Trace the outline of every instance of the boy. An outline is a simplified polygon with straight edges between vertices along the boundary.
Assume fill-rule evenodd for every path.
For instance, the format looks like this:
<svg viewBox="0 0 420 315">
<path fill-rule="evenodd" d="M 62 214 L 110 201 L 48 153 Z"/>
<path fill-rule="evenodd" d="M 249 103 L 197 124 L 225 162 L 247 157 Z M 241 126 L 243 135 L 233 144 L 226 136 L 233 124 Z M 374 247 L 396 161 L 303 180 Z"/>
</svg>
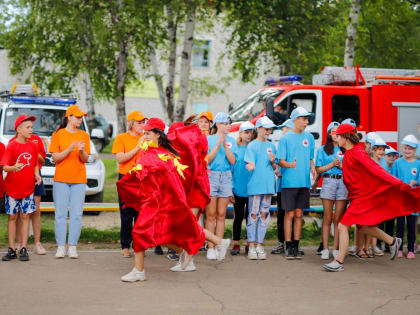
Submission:
<svg viewBox="0 0 420 315">
<path fill-rule="evenodd" d="M 3 165 L 4 171 L 8 173 L 5 182 L 5 206 L 8 217 L 8 225 L 9 247 L 7 254 L 2 257 L 3 262 L 18 258 L 15 246 L 16 226 L 19 210 L 22 223 L 21 237 L 22 243 L 22 247 L 19 252 L 19 260 L 24 261 L 29 261 L 29 256 L 26 248 L 29 229 L 29 215 L 35 211 L 34 191 L 35 183 L 40 184 L 41 180 L 39 173 L 39 169 L 37 165 L 38 155 L 37 145 L 28 139 L 32 136 L 33 128 L 33 122 L 36 118 L 34 116 L 20 115 L 15 122 L 15 129 L 17 133 L 16 140 L 9 143 L 6 148 L 0 164 Z"/>
<path fill-rule="evenodd" d="M 309 208 L 309 190 L 311 186 L 310 173 L 315 177 L 314 155 L 315 143 L 314 138 L 311 133 L 305 131 L 309 121 L 309 117 L 313 115 L 302 107 L 298 107 L 292 111 L 290 118 L 294 123 L 293 129 L 280 138 L 278 152 L 279 165 L 283 168 L 281 201 L 282 207 L 286 212 L 284 223 L 284 229 L 286 245 L 286 259 L 303 259 L 302 253 L 298 250 L 302 224 L 303 209 Z M 294 242 L 291 241 L 292 227 L 292 222 L 294 218 Z"/>
</svg>

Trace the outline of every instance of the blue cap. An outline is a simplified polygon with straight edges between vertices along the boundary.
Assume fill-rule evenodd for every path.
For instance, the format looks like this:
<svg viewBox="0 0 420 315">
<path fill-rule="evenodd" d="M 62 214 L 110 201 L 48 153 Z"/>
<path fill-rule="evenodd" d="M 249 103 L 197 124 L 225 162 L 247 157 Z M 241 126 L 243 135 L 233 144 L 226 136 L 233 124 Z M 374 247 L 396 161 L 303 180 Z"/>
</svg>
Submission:
<svg viewBox="0 0 420 315">
<path fill-rule="evenodd" d="M 264 128 L 274 128 L 277 126 L 272 122 L 273 121 L 266 116 L 262 116 L 264 117 L 259 118 L 256 123 L 255 128 L 263 127 Z"/>
<path fill-rule="evenodd" d="M 375 133 L 377 132 L 369 132 L 368 134 L 367 132 L 366 138 L 366 142 L 368 142 L 372 147 L 375 143 L 375 141 L 379 136 Z"/>
<path fill-rule="evenodd" d="M 239 130 L 241 131 L 252 130 L 256 127 L 250 122 L 248 121 L 241 123 L 240 128 Z"/>
<path fill-rule="evenodd" d="M 352 119 L 350 118 L 348 118 L 342 121 L 343 125 L 344 123 L 349 124 L 355 127 L 356 129 L 357 125 L 356 122 Z"/>
<path fill-rule="evenodd" d="M 389 147 L 385 142 L 384 140 L 380 138 L 376 138 L 375 140 L 374 138 L 374 144 L 371 146 L 375 147 L 384 146 L 385 148 L 389 148 Z"/>
<path fill-rule="evenodd" d="M 290 119 L 294 121 L 296 119 L 299 117 L 304 117 L 313 116 L 313 113 L 309 113 L 305 108 L 301 107 L 296 107 L 292 112 L 290 116 Z"/>
<path fill-rule="evenodd" d="M 330 123 L 327 128 L 327 132 L 328 132 L 332 129 L 336 128 L 341 124 L 335 121 L 334 121 Z"/>
<path fill-rule="evenodd" d="M 418 142 L 417 138 L 413 135 L 408 135 L 404 137 L 401 143 L 404 145 L 407 145 L 414 148 L 417 148 L 418 144 Z"/>
<path fill-rule="evenodd" d="M 291 129 L 295 128 L 294 127 L 294 123 L 293 120 L 289 119 L 287 119 L 287 120 L 283 122 L 280 126 L 277 127 L 280 128 L 287 127 Z"/>
<path fill-rule="evenodd" d="M 396 151 L 393 147 L 389 146 L 385 151 L 385 153 L 386 155 L 391 154 L 397 154 L 398 156 L 398 151 Z"/>
<path fill-rule="evenodd" d="M 231 119 L 229 114 L 222 112 L 218 112 L 214 118 L 213 125 L 213 126 L 217 123 L 231 123 Z"/>
</svg>

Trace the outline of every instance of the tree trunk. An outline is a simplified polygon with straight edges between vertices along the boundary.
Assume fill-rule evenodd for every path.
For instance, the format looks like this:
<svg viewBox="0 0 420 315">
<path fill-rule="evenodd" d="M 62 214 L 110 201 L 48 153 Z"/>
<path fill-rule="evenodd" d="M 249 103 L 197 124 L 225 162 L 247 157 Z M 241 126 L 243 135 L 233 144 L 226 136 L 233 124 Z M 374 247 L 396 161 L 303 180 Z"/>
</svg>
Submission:
<svg viewBox="0 0 420 315">
<path fill-rule="evenodd" d="M 83 81 L 85 88 L 85 101 L 87 108 L 87 112 L 88 116 L 86 118 L 88 126 L 90 131 L 97 126 L 94 122 L 95 120 L 95 114 L 96 116 L 94 105 L 93 91 L 89 74 L 85 71 L 83 74 Z"/>
<path fill-rule="evenodd" d="M 168 28 L 169 47 L 168 70 L 168 80 L 165 91 L 166 99 L 168 123 L 172 123 L 174 120 L 174 110 L 175 86 L 174 88 L 175 81 L 176 61 L 177 39 L 177 35 L 178 17 L 174 13 L 170 5 L 167 8 L 168 23 L 167 30 Z"/>
<path fill-rule="evenodd" d="M 117 106 L 116 108 L 118 128 L 118 133 L 122 133 L 126 132 L 126 119 L 125 96 L 125 88 L 127 76 L 127 63 L 129 47 L 129 39 L 125 39 L 120 41 L 120 49 L 117 56 L 116 63 L 116 67 L 117 77 L 116 86 L 115 101 Z"/>
<path fill-rule="evenodd" d="M 345 45 L 344 64 L 345 67 L 350 67 L 354 66 L 355 50 L 355 41 L 357 32 L 359 16 L 360 12 L 361 0 L 352 0 L 352 2 L 349 17 L 349 22 L 347 28 L 347 36 Z"/>
<path fill-rule="evenodd" d="M 188 11 L 187 22 L 186 20 L 185 27 L 184 42 L 183 49 L 181 57 L 182 59 L 181 63 L 180 78 L 180 86 L 179 95 L 176 106 L 175 117 L 176 121 L 181 121 L 184 119 L 186 104 L 187 104 L 189 89 L 189 81 L 191 64 L 192 54 L 192 50 L 194 37 L 194 33 L 196 14 L 196 10 L 193 5 Z"/>
<path fill-rule="evenodd" d="M 168 121 L 167 103 L 166 102 L 165 93 L 163 85 L 162 77 L 159 72 L 157 61 L 156 51 L 153 43 L 152 42 L 150 49 L 149 57 L 151 65 L 152 70 L 152 74 L 155 80 L 156 85 L 158 90 L 160 101 L 162 108 L 165 122 L 166 121 Z"/>
</svg>

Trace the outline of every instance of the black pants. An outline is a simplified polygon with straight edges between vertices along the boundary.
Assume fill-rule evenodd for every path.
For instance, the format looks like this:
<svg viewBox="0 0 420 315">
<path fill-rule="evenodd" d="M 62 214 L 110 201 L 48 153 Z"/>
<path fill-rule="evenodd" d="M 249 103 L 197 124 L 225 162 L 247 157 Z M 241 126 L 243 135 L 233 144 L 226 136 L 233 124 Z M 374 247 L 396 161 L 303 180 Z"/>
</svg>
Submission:
<svg viewBox="0 0 420 315">
<path fill-rule="evenodd" d="M 416 216 L 412 215 L 407 215 L 409 216 L 398 217 L 397 220 L 397 237 L 401 238 L 403 241 L 404 237 L 404 233 L 405 223 L 407 224 L 407 248 L 409 252 L 413 252 L 414 250 L 415 237 L 416 237 L 415 233 L 416 223 Z M 402 242 L 399 250 L 403 250 L 403 242 Z"/>
<path fill-rule="evenodd" d="M 285 242 L 284 227 L 284 220 L 286 211 L 282 209 L 281 202 L 281 192 L 277 192 L 277 232 L 278 242 L 283 243 Z M 291 239 L 293 242 L 294 238 L 294 225 L 293 227 L 294 219 L 292 222 L 292 234 Z"/>
<path fill-rule="evenodd" d="M 246 222 L 247 222 L 249 210 L 248 209 L 248 197 L 240 197 L 236 195 L 234 195 L 235 200 L 234 207 L 234 211 L 233 232 L 233 240 L 235 241 L 239 241 L 241 235 L 242 223 L 245 216 Z"/>
<path fill-rule="evenodd" d="M 394 235 L 395 218 L 394 218 L 384 222 L 379 225 L 379 228 L 389 235 L 393 237 Z M 381 247 L 382 242 L 383 241 L 378 239 L 377 243 L 379 247 L 380 245 Z M 389 245 L 387 244 L 384 245 L 386 246 L 384 247 L 389 248 Z"/>
<path fill-rule="evenodd" d="M 137 219 L 138 213 L 135 209 L 127 207 L 123 208 L 123 204 L 119 196 L 118 197 L 119 201 L 120 215 L 121 220 L 120 237 L 121 247 L 122 249 L 129 248 L 130 248 L 132 241 L 132 229 L 134 224 Z M 121 179 L 124 175 L 120 174 L 118 175 L 119 179 Z"/>
</svg>

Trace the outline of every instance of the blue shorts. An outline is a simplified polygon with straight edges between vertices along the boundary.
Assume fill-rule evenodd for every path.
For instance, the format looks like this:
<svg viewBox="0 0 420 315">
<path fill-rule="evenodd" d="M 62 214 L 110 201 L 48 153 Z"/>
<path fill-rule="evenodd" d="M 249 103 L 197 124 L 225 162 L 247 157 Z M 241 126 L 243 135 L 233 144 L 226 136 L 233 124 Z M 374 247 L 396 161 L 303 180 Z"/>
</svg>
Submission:
<svg viewBox="0 0 420 315">
<path fill-rule="evenodd" d="M 19 209 L 23 214 L 29 214 L 35 212 L 36 208 L 35 206 L 34 193 L 29 196 L 21 199 L 15 199 L 5 194 L 5 206 L 6 214 L 10 215 L 14 215 L 18 213 Z"/>
<path fill-rule="evenodd" d="M 210 192 L 210 196 L 223 197 L 227 198 L 233 195 L 232 188 L 232 175 L 231 171 L 221 172 L 213 171 L 209 171 Z"/>
<path fill-rule="evenodd" d="M 347 200 L 348 198 L 348 192 L 342 178 L 341 179 L 329 178 L 324 177 L 322 187 L 320 194 L 320 198 L 322 199 L 335 200 Z"/>
<path fill-rule="evenodd" d="M 39 185 L 35 185 L 34 194 L 34 196 L 45 196 L 46 194 L 44 185 L 42 179 L 41 182 Z"/>
</svg>

